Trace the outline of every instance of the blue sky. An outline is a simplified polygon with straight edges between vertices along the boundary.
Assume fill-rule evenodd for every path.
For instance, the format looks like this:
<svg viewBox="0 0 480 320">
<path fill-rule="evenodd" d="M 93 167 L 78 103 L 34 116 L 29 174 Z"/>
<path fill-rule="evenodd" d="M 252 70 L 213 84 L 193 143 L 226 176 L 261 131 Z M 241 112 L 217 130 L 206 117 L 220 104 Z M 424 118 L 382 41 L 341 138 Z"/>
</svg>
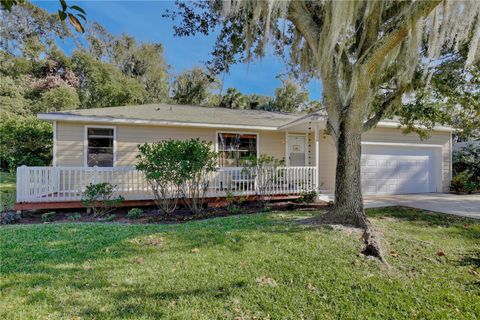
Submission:
<svg viewBox="0 0 480 320">
<path fill-rule="evenodd" d="M 67 1 L 69 5 L 77 4 L 85 10 L 90 21 L 96 21 L 100 23 L 110 32 L 115 35 L 125 33 L 135 37 L 138 41 L 163 43 L 165 50 L 165 57 L 167 62 L 171 67 L 170 73 L 175 74 L 195 66 L 203 66 L 203 62 L 209 59 L 215 40 L 215 35 L 204 36 L 200 35 L 193 37 L 173 37 L 173 23 L 170 19 L 162 18 L 162 14 L 166 9 L 175 7 L 173 1 L 123 1 Z M 248 64 L 239 64 L 232 67 L 231 72 L 224 77 L 224 88 L 235 87 L 244 93 L 249 94 L 253 93 L 267 95 L 273 95 L 274 91 L 281 84 L 276 76 L 287 72 L 284 63 L 277 57 L 270 55 L 265 57 L 260 61 L 254 61 Z M 315 80 L 307 85 L 311 99 L 320 99 L 321 93 L 321 81 Z M 48 1 L 33 1 L 39 6 L 51 12 L 57 11 L 59 7 L 59 2 L 55 0 Z"/>
</svg>

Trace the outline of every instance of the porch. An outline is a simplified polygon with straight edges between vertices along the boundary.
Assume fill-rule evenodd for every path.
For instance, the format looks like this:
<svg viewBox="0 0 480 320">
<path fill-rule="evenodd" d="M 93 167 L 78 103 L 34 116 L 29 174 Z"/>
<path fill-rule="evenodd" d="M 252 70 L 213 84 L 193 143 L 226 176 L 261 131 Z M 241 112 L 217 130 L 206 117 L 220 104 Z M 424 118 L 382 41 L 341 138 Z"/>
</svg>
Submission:
<svg viewBox="0 0 480 320">
<path fill-rule="evenodd" d="M 107 182 L 113 185 L 116 195 L 121 195 L 126 202 L 135 203 L 142 201 L 152 201 L 154 197 L 148 182 L 143 173 L 130 166 L 126 167 L 29 167 L 24 166 L 17 168 L 17 182 L 16 208 L 20 210 L 25 209 L 40 208 L 44 209 L 61 207 L 63 202 L 65 208 L 70 207 L 73 202 L 77 207 L 86 188 L 90 184 Z M 262 195 L 274 197 L 281 195 L 286 196 L 299 195 L 304 192 L 317 191 L 317 171 L 315 167 L 305 166 L 301 167 L 279 167 L 274 170 L 269 170 L 268 176 L 259 172 L 253 176 L 242 168 L 219 168 L 210 174 L 206 198 L 224 198 L 228 193 L 234 196 L 255 196 L 260 194 L 259 188 L 263 188 Z M 270 181 L 267 186 L 263 183 L 266 178 Z"/>
</svg>

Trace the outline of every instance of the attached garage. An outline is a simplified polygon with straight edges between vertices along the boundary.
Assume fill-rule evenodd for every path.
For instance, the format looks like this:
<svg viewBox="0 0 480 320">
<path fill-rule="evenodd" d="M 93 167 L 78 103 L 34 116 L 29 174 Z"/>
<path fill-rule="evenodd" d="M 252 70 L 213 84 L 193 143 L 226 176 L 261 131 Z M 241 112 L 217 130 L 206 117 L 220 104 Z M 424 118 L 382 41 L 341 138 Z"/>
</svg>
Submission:
<svg viewBox="0 0 480 320">
<path fill-rule="evenodd" d="M 441 182 L 442 170 L 442 151 L 440 146 L 427 146 L 419 144 L 418 146 L 396 144 L 388 145 L 389 144 L 379 145 L 365 143 L 362 147 L 361 173 L 362 177 L 362 188 L 364 194 L 400 194 L 434 192 L 438 192 L 442 190 Z"/>
</svg>

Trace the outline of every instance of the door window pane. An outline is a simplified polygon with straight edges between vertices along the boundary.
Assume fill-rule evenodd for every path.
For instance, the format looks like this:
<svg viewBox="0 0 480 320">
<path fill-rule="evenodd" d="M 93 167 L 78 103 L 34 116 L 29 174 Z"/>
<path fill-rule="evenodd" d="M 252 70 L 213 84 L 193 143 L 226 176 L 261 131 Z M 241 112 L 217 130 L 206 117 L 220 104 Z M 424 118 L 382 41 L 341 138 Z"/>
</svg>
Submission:
<svg viewBox="0 0 480 320">
<path fill-rule="evenodd" d="M 218 133 L 219 163 L 220 167 L 242 167 L 245 163 L 246 159 L 253 157 L 257 157 L 257 135 L 253 134 Z"/>
<path fill-rule="evenodd" d="M 113 155 L 114 133 L 114 129 L 108 128 L 88 128 L 88 137 L 87 160 L 87 165 L 90 167 L 94 166 L 105 167 L 113 167 Z"/>
</svg>

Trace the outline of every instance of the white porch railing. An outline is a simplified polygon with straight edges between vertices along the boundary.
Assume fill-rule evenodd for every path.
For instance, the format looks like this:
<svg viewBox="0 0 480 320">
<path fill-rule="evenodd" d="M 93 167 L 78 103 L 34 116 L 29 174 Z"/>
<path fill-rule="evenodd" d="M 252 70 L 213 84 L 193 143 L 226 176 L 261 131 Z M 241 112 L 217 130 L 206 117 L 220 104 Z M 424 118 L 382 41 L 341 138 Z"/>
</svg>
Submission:
<svg viewBox="0 0 480 320">
<path fill-rule="evenodd" d="M 81 199 L 87 185 L 91 183 L 98 183 L 107 182 L 113 185 L 117 194 L 121 195 L 127 200 L 146 200 L 153 199 L 153 195 L 143 173 L 131 167 L 31 167 L 22 166 L 17 169 L 17 203 L 27 202 L 48 202 L 77 201 Z M 279 167 L 273 172 L 269 171 L 269 174 L 257 174 L 251 175 L 242 168 L 220 168 L 211 174 L 207 195 L 209 197 L 223 197 L 229 191 L 236 195 L 253 195 L 261 193 L 267 195 L 293 195 L 308 191 L 316 190 L 316 167 Z M 269 183 L 264 183 L 268 179 Z"/>
</svg>

